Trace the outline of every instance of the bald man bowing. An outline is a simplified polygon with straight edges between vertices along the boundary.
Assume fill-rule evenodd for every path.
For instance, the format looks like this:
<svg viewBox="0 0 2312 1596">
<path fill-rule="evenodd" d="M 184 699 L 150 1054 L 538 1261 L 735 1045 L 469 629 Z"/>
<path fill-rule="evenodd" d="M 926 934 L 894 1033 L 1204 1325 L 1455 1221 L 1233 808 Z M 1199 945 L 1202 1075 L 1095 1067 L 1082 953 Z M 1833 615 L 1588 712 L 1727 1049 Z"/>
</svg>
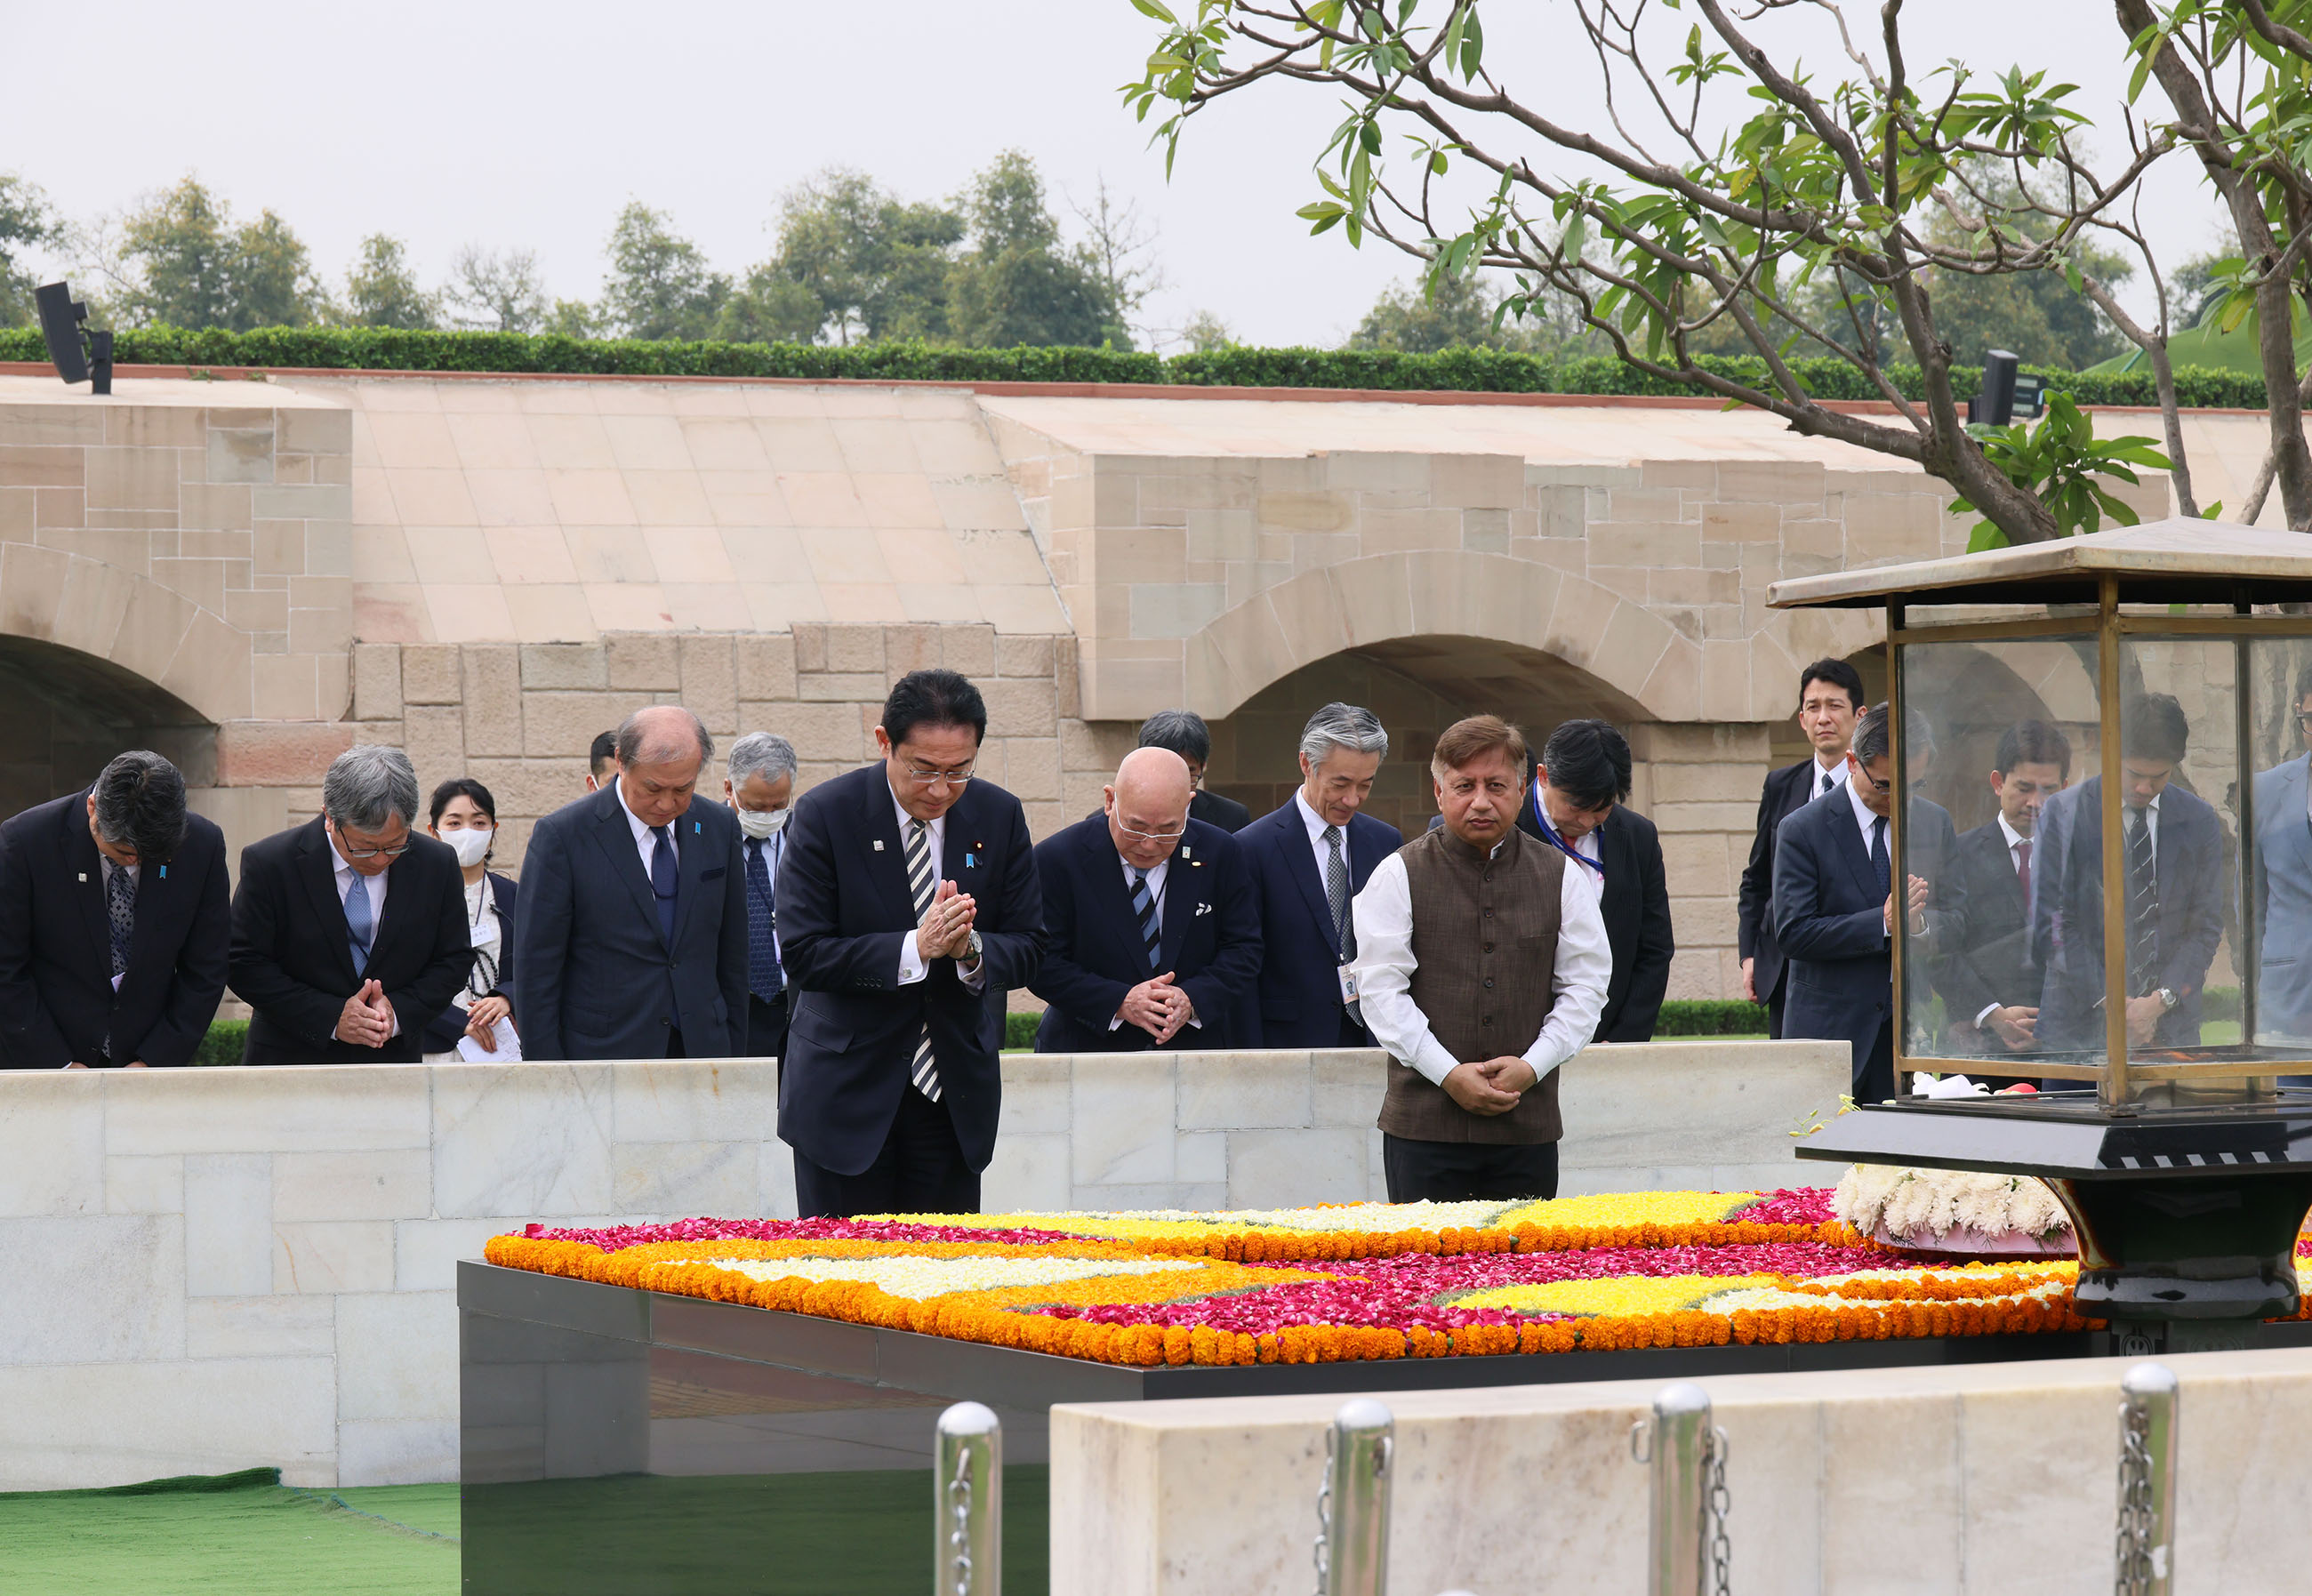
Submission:
<svg viewBox="0 0 2312 1596">
<path fill-rule="evenodd" d="M 1103 811 L 1049 837 L 1034 850 L 1045 895 L 1046 956 L 1030 988 L 1048 1004 L 1037 1035 L 1039 1053 L 1252 1047 L 1257 1039 L 1234 1034 L 1261 962 L 1258 902 L 1236 838 L 1220 827 L 1188 818 L 1194 785 L 1186 761 L 1169 750 L 1149 746 L 1128 754 L 1104 794 Z"/>
</svg>

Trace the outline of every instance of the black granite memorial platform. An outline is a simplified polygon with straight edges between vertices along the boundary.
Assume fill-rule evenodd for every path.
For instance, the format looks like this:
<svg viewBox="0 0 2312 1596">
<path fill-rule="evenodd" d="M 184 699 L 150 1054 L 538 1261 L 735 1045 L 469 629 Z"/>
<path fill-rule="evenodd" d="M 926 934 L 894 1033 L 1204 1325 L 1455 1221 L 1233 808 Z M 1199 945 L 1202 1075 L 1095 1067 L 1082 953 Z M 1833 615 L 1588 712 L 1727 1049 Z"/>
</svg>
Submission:
<svg viewBox="0 0 2312 1596">
<path fill-rule="evenodd" d="M 1005 1586 L 1011 1596 L 1042 1596 L 1047 1586 L 1047 1413 L 1053 1403 L 1474 1387 L 2074 1357 L 2111 1351 L 2107 1337 L 2091 1333 L 1239 1367 L 1134 1369 L 468 1263 L 460 1264 L 464 1591 L 470 1596 L 909 1596 L 931 1588 L 933 1430 L 940 1410 L 959 1399 L 984 1402 L 1002 1417 L 1005 1460 Z M 2266 1326 L 2271 1344 L 2312 1344 L 2312 1325 Z"/>
</svg>

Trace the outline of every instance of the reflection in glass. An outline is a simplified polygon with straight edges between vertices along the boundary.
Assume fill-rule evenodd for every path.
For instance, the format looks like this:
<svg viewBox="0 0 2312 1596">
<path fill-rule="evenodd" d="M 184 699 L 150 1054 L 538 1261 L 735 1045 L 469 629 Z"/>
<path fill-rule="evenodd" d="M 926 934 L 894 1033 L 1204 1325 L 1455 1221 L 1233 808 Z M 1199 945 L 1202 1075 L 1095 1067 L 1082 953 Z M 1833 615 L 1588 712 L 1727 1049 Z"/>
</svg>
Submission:
<svg viewBox="0 0 2312 1596">
<path fill-rule="evenodd" d="M 2248 873 L 2255 951 L 2254 1039 L 2259 1045 L 2299 1053 L 2312 1048 L 2312 782 L 2308 782 L 2308 749 L 2312 749 L 2312 641 L 2260 640 L 2250 647 L 2254 843 Z"/>
</svg>

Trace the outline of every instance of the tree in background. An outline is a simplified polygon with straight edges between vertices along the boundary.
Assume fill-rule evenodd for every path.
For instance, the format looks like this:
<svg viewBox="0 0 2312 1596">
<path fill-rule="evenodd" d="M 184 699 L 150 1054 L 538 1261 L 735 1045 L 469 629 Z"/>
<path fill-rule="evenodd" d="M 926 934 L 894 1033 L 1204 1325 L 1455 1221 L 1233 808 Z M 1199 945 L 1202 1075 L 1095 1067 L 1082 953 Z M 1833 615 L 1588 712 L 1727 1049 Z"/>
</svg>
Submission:
<svg viewBox="0 0 2312 1596">
<path fill-rule="evenodd" d="M 362 240 L 355 261 L 348 271 L 340 317 L 348 325 L 428 330 L 440 325 L 442 295 L 422 289 L 401 241 L 378 232 Z"/>
<path fill-rule="evenodd" d="M 717 314 L 732 290 L 730 277 L 712 270 L 704 254 L 693 241 L 672 232 L 668 216 L 634 200 L 621 211 L 609 239 L 610 271 L 606 275 L 599 320 L 617 335 L 641 339 L 704 338 L 713 335 Z"/>
<path fill-rule="evenodd" d="M 235 225 L 228 207 L 190 175 L 122 218 L 118 239 L 98 264 L 118 294 L 115 312 L 133 325 L 162 324 L 192 329 L 217 328 L 239 331 L 258 327 L 310 325 L 327 310 L 327 296 L 313 272 L 308 250 L 291 228 L 268 208 L 249 223 Z"/>
<path fill-rule="evenodd" d="M 0 326 L 27 325 L 37 318 L 33 294 L 38 284 L 21 259 L 23 250 L 55 241 L 58 233 L 58 225 L 41 189 L 16 174 L 0 172 Z"/>
<path fill-rule="evenodd" d="M 1199 310 L 1192 314 L 1179 331 L 1178 339 L 1192 353 L 1203 354 L 1236 346 L 1238 341 L 1227 323 L 1216 313 L 1209 310 Z"/>
<path fill-rule="evenodd" d="M 725 313 L 730 336 L 841 344 L 901 338 L 941 338 L 947 334 L 946 290 L 953 248 L 965 235 L 960 212 L 940 204 L 904 202 L 862 171 L 831 166 L 784 196 L 775 248 L 770 259 L 750 272 Z"/>
<path fill-rule="evenodd" d="M 538 332 L 548 317 L 548 301 L 533 251 L 510 250 L 502 255 L 469 243 L 459 250 L 452 262 L 451 279 L 442 294 L 454 313 L 457 325 L 467 329 L 526 334 Z"/>
<path fill-rule="evenodd" d="M 968 346 L 1096 346 L 1114 339 L 1122 324 L 1117 307 L 1086 261 L 1060 249 L 1058 225 L 1047 203 L 1044 184 L 1031 160 L 1020 152 L 1009 150 L 976 177 L 962 203 L 970 247 L 955 261 L 948 275 L 948 315 L 952 339 Z"/>
<path fill-rule="evenodd" d="M 1113 199 L 1102 176 L 1097 182 L 1094 198 L 1089 206 L 1070 205 L 1086 236 L 1076 252 L 1113 308 L 1116 320 L 1107 341 L 1127 349 L 1146 334 L 1138 315 L 1147 299 L 1165 284 L 1156 256 L 1157 232 L 1143 217 L 1135 202 Z"/>
</svg>

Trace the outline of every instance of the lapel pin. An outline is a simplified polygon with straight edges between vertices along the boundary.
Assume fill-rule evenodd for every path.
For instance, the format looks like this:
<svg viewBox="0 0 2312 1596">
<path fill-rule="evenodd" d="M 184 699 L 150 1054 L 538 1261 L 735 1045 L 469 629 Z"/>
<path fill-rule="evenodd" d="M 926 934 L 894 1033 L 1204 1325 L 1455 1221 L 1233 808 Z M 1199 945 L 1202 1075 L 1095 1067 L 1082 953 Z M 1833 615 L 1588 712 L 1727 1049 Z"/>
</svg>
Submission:
<svg viewBox="0 0 2312 1596">
<path fill-rule="evenodd" d="M 76 873 L 76 880 L 82 883 L 85 883 L 89 878 L 85 873 Z"/>
<path fill-rule="evenodd" d="M 168 866 L 164 864 L 160 866 L 158 873 L 160 878 L 165 880 L 168 873 Z"/>
<path fill-rule="evenodd" d="M 1190 848 L 1184 846 L 1179 850 L 1179 856 L 1184 860 L 1193 860 L 1193 854 Z"/>
<path fill-rule="evenodd" d="M 968 850 L 963 861 L 965 868 L 976 868 L 976 855 Z"/>
<path fill-rule="evenodd" d="M 694 835 L 703 835 L 703 823 L 697 820 L 694 820 Z"/>
<path fill-rule="evenodd" d="M 884 851 L 884 843 L 880 839 L 875 839 L 872 844 L 873 850 L 879 852 Z"/>
</svg>

